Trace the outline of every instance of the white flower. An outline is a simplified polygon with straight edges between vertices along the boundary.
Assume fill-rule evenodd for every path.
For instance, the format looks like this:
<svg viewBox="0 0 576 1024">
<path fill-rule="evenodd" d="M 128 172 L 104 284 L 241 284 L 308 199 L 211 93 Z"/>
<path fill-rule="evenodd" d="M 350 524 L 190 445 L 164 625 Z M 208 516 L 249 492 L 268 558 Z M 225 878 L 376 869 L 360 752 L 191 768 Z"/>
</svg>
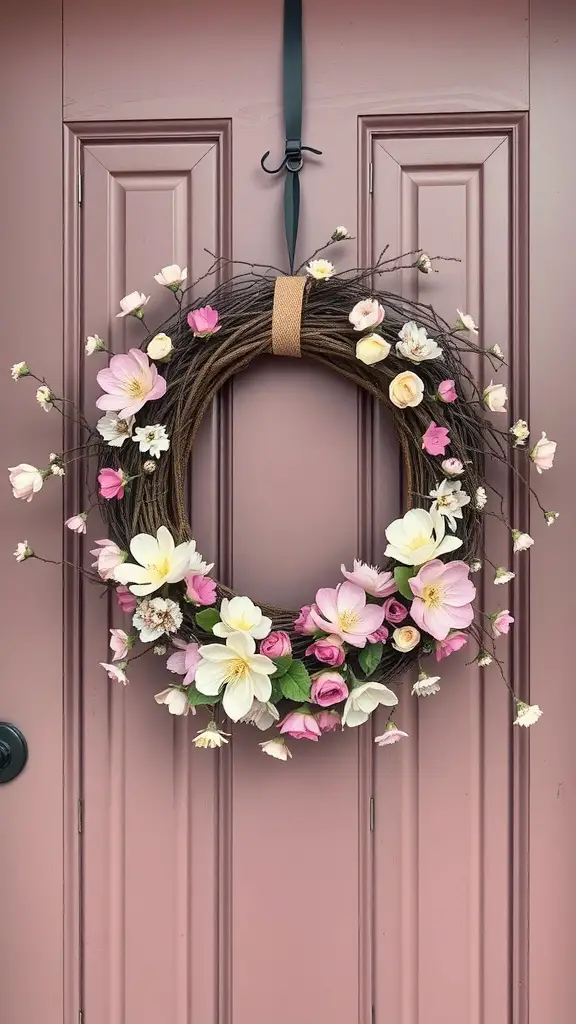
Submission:
<svg viewBox="0 0 576 1024">
<path fill-rule="evenodd" d="M 534 544 L 534 541 L 529 534 L 516 530 L 512 530 L 513 546 L 513 551 L 518 552 L 526 550 Z"/>
<path fill-rule="evenodd" d="M 385 532 L 388 544 L 385 550 L 386 555 L 406 565 L 420 565 L 450 551 L 454 551 L 462 545 L 462 540 L 452 536 L 445 536 L 445 519 L 437 513 L 417 508 L 409 510 L 403 517 L 390 524 Z"/>
<path fill-rule="evenodd" d="M 489 385 L 483 390 L 483 400 L 486 407 L 492 412 L 506 412 L 507 391 L 505 386 L 501 384 L 495 384 L 491 381 Z"/>
<path fill-rule="evenodd" d="M 387 358 L 391 349 L 390 343 L 377 333 L 371 333 L 358 340 L 355 352 L 356 358 L 366 365 L 372 365 Z"/>
<path fill-rule="evenodd" d="M 167 647 L 163 644 L 158 644 L 153 647 L 153 653 L 158 656 L 164 656 L 167 651 Z"/>
<path fill-rule="evenodd" d="M 458 318 L 453 331 L 459 331 L 466 330 L 473 334 L 478 334 L 478 326 L 473 318 L 470 314 L 464 313 L 461 310 L 457 309 Z"/>
<path fill-rule="evenodd" d="M 51 474 L 61 477 L 65 476 L 65 470 L 64 466 L 57 462 L 54 462 L 51 467 Z"/>
<path fill-rule="evenodd" d="M 65 526 L 72 531 L 81 534 L 86 534 L 86 522 L 88 514 L 89 513 L 83 512 L 69 518 L 65 522 Z"/>
<path fill-rule="evenodd" d="M 41 385 L 36 392 L 36 400 L 44 411 L 48 411 L 52 408 L 53 396 L 50 388 L 46 385 Z"/>
<path fill-rule="evenodd" d="M 412 371 L 406 370 L 395 376 L 389 386 L 389 395 L 391 403 L 400 409 L 416 407 L 422 402 L 424 393 L 424 384 L 421 378 Z"/>
<path fill-rule="evenodd" d="M 262 750 L 262 752 L 277 759 L 285 761 L 292 757 L 292 754 L 282 737 L 276 737 L 276 738 L 265 741 L 259 744 Z"/>
<path fill-rule="evenodd" d="M 252 602 L 250 598 L 242 596 L 236 596 L 230 599 L 224 597 L 221 602 L 220 613 L 221 621 L 215 624 L 213 631 L 215 635 L 224 638 L 236 632 L 248 634 L 256 639 L 262 639 L 270 633 L 272 623 L 271 619 L 263 615 L 261 609 Z"/>
<path fill-rule="evenodd" d="M 481 486 L 477 488 L 475 495 L 474 505 L 477 510 L 482 510 L 488 502 L 487 493 L 484 487 Z"/>
<path fill-rule="evenodd" d="M 157 283 L 175 292 L 181 289 L 182 285 L 187 278 L 187 268 L 182 268 L 178 265 L 170 265 L 162 268 L 159 274 L 154 275 L 154 278 Z"/>
<path fill-rule="evenodd" d="M 530 434 L 528 424 L 525 420 L 519 419 L 510 427 L 509 431 L 515 439 L 514 444 L 516 447 L 524 445 Z"/>
<path fill-rule="evenodd" d="M 436 694 L 440 689 L 439 681 L 441 677 L 437 676 L 430 677 L 424 672 L 420 672 L 417 681 L 413 684 L 411 694 L 420 697 L 425 697 Z"/>
<path fill-rule="evenodd" d="M 482 567 L 482 563 L 480 559 L 473 559 L 470 563 L 470 572 L 473 573 L 480 571 Z"/>
<path fill-rule="evenodd" d="M 374 298 L 367 298 L 356 303 L 349 315 L 349 321 L 352 325 L 355 331 L 364 331 L 372 329 L 380 325 L 385 317 L 385 311 L 383 306 Z"/>
<path fill-rule="evenodd" d="M 421 635 L 418 629 L 411 625 L 406 625 L 395 628 L 392 635 L 392 645 L 394 649 L 401 653 L 406 653 L 414 649 L 419 643 L 421 639 Z"/>
<path fill-rule="evenodd" d="M 11 375 L 13 380 L 18 380 L 19 378 L 30 374 L 30 371 L 25 361 L 20 362 L 16 363 L 11 367 Z"/>
<path fill-rule="evenodd" d="M 132 315 L 140 319 L 143 319 L 143 309 L 149 301 L 150 296 L 147 297 L 142 293 L 135 291 L 125 296 L 120 300 L 121 312 L 116 314 L 117 319 L 128 315 Z"/>
<path fill-rule="evenodd" d="M 158 590 L 166 583 L 175 583 L 181 581 L 190 572 L 203 575 L 213 567 L 202 562 L 200 554 L 196 550 L 196 545 L 194 540 L 175 546 L 174 539 L 166 527 L 160 526 L 155 537 L 148 534 L 139 534 L 132 538 L 129 549 L 136 563 L 125 562 L 116 568 L 114 577 L 120 584 L 129 585 L 130 591 L 138 596 L 144 596 Z"/>
<path fill-rule="evenodd" d="M 513 724 L 525 727 L 529 727 L 537 722 L 543 713 L 538 705 L 529 705 L 517 699 L 516 704 L 516 710 L 517 716 Z"/>
<path fill-rule="evenodd" d="M 125 671 L 127 667 L 127 661 L 118 661 L 120 662 L 110 664 L 101 662 L 100 665 L 104 668 L 108 675 L 108 677 L 114 681 L 122 683 L 123 685 L 127 685 L 129 681 Z"/>
<path fill-rule="evenodd" d="M 142 465 L 143 471 L 147 474 L 153 474 L 156 470 L 156 465 L 153 459 L 152 460 L 148 459 Z"/>
<path fill-rule="evenodd" d="M 502 360 L 504 357 L 503 353 L 499 345 L 496 343 L 488 349 L 488 353 L 496 357 L 497 358 Z"/>
<path fill-rule="evenodd" d="M 485 650 L 481 650 L 475 660 L 479 667 L 487 667 L 492 663 L 493 659 L 489 653 Z"/>
<path fill-rule="evenodd" d="M 327 280 L 334 275 L 336 268 L 331 262 L 325 259 L 317 259 L 311 261 L 306 268 L 307 273 L 316 280 Z"/>
<path fill-rule="evenodd" d="M 132 437 L 133 442 L 138 443 L 140 452 L 144 453 L 149 452 L 152 457 L 159 458 L 162 451 L 167 451 L 171 445 L 165 427 L 159 424 L 149 426 L 136 428 Z"/>
<path fill-rule="evenodd" d="M 415 322 L 405 323 L 398 335 L 401 340 L 396 345 L 397 354 L 415 363 L 438 358 L 442 356 L 442 350 L 434 339 L 428 337 L 426 328 L 418 326 Z"/>
<path fill-rule="evenodd" d="M 108 413 L 99 419 L 96 425 L 98 432 L 110 447 L 121 447 L 126 439 L 131 437 L 135 418 L 134 416 L 124 419 L 119 418 L 116 413 Z"/>
<path fill-rule="evenodd" d="M 357 727 L 367 721 L 371 713 L 381 704 L 389 707 L 397 705 L 398 697 L 384 684 L 376 682 L 367 682 L 357 686 L 352 689 L 346 702 L 342 716 L 342 726 Z"/>
<path fill-rule="evenodd" d="M 34 555 L 33 549 L 29 546 L 27 541 L 22 542 L 18 542 L 14 555 L 17 562 L 21 562 Z"/>
<path fill-rule="evenodd" d="M 9 477 L 13 492 L 13 496 L 30 502 L 35 494 L 42 488 L 44 479 L 43 473 L 34 466 L 27 464 L 19 464 L 18 466 L 9 468 Z"/>
<path fill-rule="evenodd" d="M 86 341 L 85 350 L 86 355 L 89 356 L 95 353 L 95 352 L 104 350 L 105 346 L 104 340 L 97 335 L 93 336 L 88 336 Z"/>
<path fill-rule="evenodd" d="M 506 569 L 502 567 L 498 567 L 495 574 L 494 583 L 496 585 L 503 585 L 511 581 L 515 577 L 515 573 Z"/>
<path fill-rule="evenodd" d="M 464 465 L 459 459 L 453 458 L 443 459 L 441 465 L 441 469 L 447 477 L 457 477 L 463 474 L 464 470 Z"/>
<path fill-rule="evenodd" d="M 237 632 L 227 636 L 225 645 L 217 643 L 202 646 L 198 649 L 202 659 L 196 670 L 195 683 L 197 690 L 203 694 L 216 696 L 224 686 L 222 703 L 225 712 L 232 721 L 238 721 L 250 712 L 255 698 L 264 704 L 270 700 L 272 688 L 269 676 L 276 671 L 276 664 L 265 655 L 257 654 L 255 640 L 248 632 Z"/>
<path fill-rule="evenodd" d="M 147 347 L 147 353 L 150 359 L 158 361 L 169 361 L 173 351 L 173 345 L 171 339 L 164 333 L 159 333 L 152 338 Z"/>
<path fill-rule="evenodd" d="M 334 241 L 339 241 L 352 238 L 352 237 L 345 226 L 337 226 L 333 232 L 331 238 Z"/>
<path fill-rule="evenodd" d="M 544 514 L 545 520 L 547 525 L 549 526 L 553 525 L 558 518 L 559 517 L 559 513 L 555 511 L 545 511 Z"/>
<path fill-rule="evenodd" d="M 416 264 L 417 269 L 421 272 L 427 274 L 432 272 L 432 262 L 429 256 L 426 252 L 421 252 L 417 259 Z"/>
<path fill-rule="evenodd" d="M 133 625 L 139 632 L 140 640 L 144 643 L 150 643 L 157 639 L 165 633 L 172 633 L 177 631 L 182 624 L 183 616 L 178 604 L 172 599 L 154 598 L 146 598 L 139 603 L 132 619 Z"/>
<path fill-rule="evenodd" d="M 188 701 L 186 691 L 180 687 L 168 687 L 168 688 L 156 694 L 154 698 L 157 703 L 167 705 L 170 715 L 181 715 L 186 716 L 190 711 L 190 705 Z"/>
<path fill-rule="evenodd" d="M 211 721 L 205 730 L 198 732 L 196 737 L 191 741 L 197 748 L 209 748 L 211 749 L 218 748 L 229 742 L 226 737 L 230 735 L 217 728 L 215 721 Z"/>
<path fill-rule="evenodd" d="M 430 497 L 435 499 L 431 507 L 431 511 L 436 511 L 441 515 L 446 517 L 451 528 L 454 531 L 457 525 L 456 520 L 463 518 L 461 509 L 470 503 L 470 496 L 463 490 L 461 481 L 452 481 L 445 479 L 430 492 Z"/>
<path fill-rule="evenodd" d="M 542 436 L 536 443 L 529 453 L 529 457 L 534 464 L 539 474 L 548 469 L 552 468 L 557 444 L 556 442 L 548 439 L 546 433 L 542 431 Z"/>
<path fill-rule="evenodd" d="M 240 719 L 243 723 L 252 724 L 262 731 L 269 729 L 280 717 L 279 712 L 275 705 L 270 702 L 265 703 L 255 699 L 248 713 Z"/>
<path fill-rule="evenodd" d="M 393 721 L 390 721 L 386 724 L 384 733 L 380 736 L 376 736 L 374 741 L 377 745 L 382 746 L 395 744 L 404 738 L 408 738 L 409 734 L 399 729 Z"/>
</svg>

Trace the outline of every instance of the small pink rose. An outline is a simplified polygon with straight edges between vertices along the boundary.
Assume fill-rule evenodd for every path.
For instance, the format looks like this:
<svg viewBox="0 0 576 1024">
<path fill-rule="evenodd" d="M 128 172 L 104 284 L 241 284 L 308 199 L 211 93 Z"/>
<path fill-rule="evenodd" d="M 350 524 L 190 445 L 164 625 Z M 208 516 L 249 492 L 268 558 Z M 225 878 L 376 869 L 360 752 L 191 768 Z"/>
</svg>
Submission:
<svg viewBox="0 0 576 1024">
<path fill-rule="evenodd" d="M 400 602 L 393 598 L 391 598 L 385 602 L 383 607 L 385 619 L 389 622 L 396 625 L 404 621 L 408 615 L 408 609 Z"/>
<path fill-rule="evenodd" d="M 108 468 L 103 468 L 98 475 L 98 483 L 100 488 L 99 492 L 100 496 L 108 500 L 115 498 L 120 499 L 124 497 L 124 488 L 127 481 L 126 476 L 122 470 L 116 470 Z"/>
<path fill-rule="evenodd" d="M 436 659 L 438 662 L 448 657 L 453 653 L 459 650 L 468 642 L 468 638 L 467 634 L 461 631 L 455 631 L 448 634 L 446 638 L 442 640 L 436 641 L 435 648 Z"/>
<path fill-rule="evenodd" d="M 187 322 L 195 337 L 205 338 L 210 336 L 220 330 L 221 326 L 218 322 L 219 318 L 219 312 L 208 305 L 189 312 L 187 318 Z"/>
<path fill-rule="evenodd" d="M 327 707 L 340 702 L 348 697 L 349 691 L 345 681 L 340 673 L 331 671 L 323 671 L 314 679 L 311 690 L 311 700 L 315 703 L 323 707 Z"/>
<path fill-rule="evenodd" d="M 185 577 L 186 591 L 186 595 L 191 602 L 197 604 L 205 606 L 215 604 L 217 595 L 215 581 L 208 577 L 196 574 L 190 574 Z"/>
<path fill-rule="evenodd" d="M 131 614 L 135 611 L 137 603 L 136 596 L 130 592 L 127 586 L 120 585 L 116 587 L 115 592 L 117 602 L 120 608 L 124 613 Z"/>
<path fill-rule="evenodd" d="M 343 641 L 338 637 L 334 635 L 314 641 L 306 650 L 306 656 L 314 656 L 319 661 L 334 667 L 342 665 L 345 659 L 345 654 L 343 648 Z"/>
<path fill-rule="evenodd" d="M 326 709 L 318 713 L 314 716 L 322 733 L 336 731 L 341 725 L 341 714 L 334 709 Z"/>
<path fill-rule="evenodd" d="M 296 632 L 303 634 L 314 634 L 318 628 L 311 616 L 311 605 L 304 605 L 301 609 L 299 614 L 294 623 L 294 628 Z"/>
<path fill-rule="evenodd" d="M 282 721 L 277 726 L 282 734 L 286 734 L 296 739 L 308 739 L 317 742 L 321 734 L 321 730 L 319 725 L 311 711 L 305 706 L 295 711 L 288 713 Z"/>
<path fill-rule="evenodd" d="M 497 638 L 502 635 L 509 633 L 510 627 L 514 623 L 514 618 L 509 613 L 509 609 L 504 609 L 491 617 L 493 638 Z"/>
<path fill-rule="evenodd" d="M 438 389 L 438 396 L 443 403 L 453 403 L 457 398 L 457 394 L 454 380 L 450 379 L 446 379 L 439 384 Z"/>
<path fill-rule="evenodd" d="M 382 626 L 367 637 L 369 643 L 376 643 L 380 642 L 383 643 L 387 641 L 389 635 L 389 631 L 386 626 Z"/>
<path fill-rule="evenodd" d="M 449 445 L 449 432 L 447 428 L 439 426 L 432 422 L 422 437 L 422 447 L 428 454 L 435 455 L 444 455 L 446 449 Z"/>
<path fill-rule="evenodd" d="M 463 474 L 464 470 L 464 465 L 458 458 L 447 458 L 441 463 L 441 467 L 446 476 L 451 477 L 457 477 Z"/>
<path fill-rule="evenodd" d="M 270 658 L 277 658 L 291 655 L 292 651 L 292 647 L 289 635 L 283 631 L 273 631 L 260 642 L 260 654 L 264 655 Z"/>
</svg>

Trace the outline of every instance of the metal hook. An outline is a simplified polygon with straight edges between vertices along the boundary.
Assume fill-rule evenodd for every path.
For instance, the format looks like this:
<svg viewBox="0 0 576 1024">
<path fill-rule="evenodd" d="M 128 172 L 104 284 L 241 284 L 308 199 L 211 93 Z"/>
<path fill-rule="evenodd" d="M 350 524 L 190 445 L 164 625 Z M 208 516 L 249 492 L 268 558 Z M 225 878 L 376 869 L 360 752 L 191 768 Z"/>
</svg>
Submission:
<svg viewBox="0 0 576 1024">
<path fill-rule="evenodd" d="M 323 152 L 313 147 L 296 145 L 287 142 L 285 152 L 284 158 L 278 168 L 270 169 L 265 166 L 265 163 L 270 154 L 269 150 L 261 157 L 261 166 L 264 171 L 269 174 L 276 174 L 285 169 L 293 173 L 297 173 L 303 168 L 303 152 L 310 152 L 320 156 Z"/>
</svg>

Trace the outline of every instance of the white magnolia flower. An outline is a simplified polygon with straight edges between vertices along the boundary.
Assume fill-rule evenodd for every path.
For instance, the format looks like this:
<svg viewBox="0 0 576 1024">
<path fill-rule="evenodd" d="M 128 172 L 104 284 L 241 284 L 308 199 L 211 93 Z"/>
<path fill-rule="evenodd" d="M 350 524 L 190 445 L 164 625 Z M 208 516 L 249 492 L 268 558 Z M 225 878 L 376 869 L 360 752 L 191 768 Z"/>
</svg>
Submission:
<svg viewBox="0 0 576 1024">
<path fill-rule="evenodd" d="M 44 480 L 44 473 L 30 464 L 20 464 L 14 467 L 9 467 L 9 477 L 13 492 L 13 496 L 30 502 L 35 494 L 42 488 Z"/>
<path fill-rule="evenodd" d="M 559 517 L 559 513 L 555 511 L 545 511 L 544 514 L 545 520 L 547 525 L 549 526 L 553 525 L 558 518 Z"/>
<path fill-rule="evenodd" d="M 424 672 L 420 672 L 417 681 L 413 684 L 411 694 L 420 697 L 425 697 L 436 694 L 441 689 L 439 684 L 441 676 L 429 676 Z"/>
<path fill-rule="evenodd" d="M 481 650 L 475 660 L 479 667 L 487 667 L 492 664 L 493 660 L 492 656 L 485 650 Z"/>
<path fill-rule="evenodd" d="M 432 262 L 429 256 L 426 252 L 421 252 L 416 262 L 417 269 L 421 272 L 427 274 L 432 272 Z"/>
<path fill-rule="evenodd" d="M 383 306 L 379 303 L 377 299 L 371 297 L 361 300 L 355 304 L 349 315 L 349 321 L 352 325 L 355 331 L 360 331 L 362 332 L 373 329 L 381 324 L 385 316 L 385 311 Z"/>
<path fill-rule="evenodd" d="M 195 685 L 199 692 L 208 695 L 215 696 L 224 688 L 222 703 L 225 712 L 232 721 L 238 721 L 250 712 L 255 698 L 262 703 L 267 703 L 270 699 L 272 687 L 269 677 L 276 671 L 276 664 L 265 655 L 256 654 L 256 646 L 254 638 L 248 632 L 234 632 L 227 636 L 225 644 L 218 643 L 201 646 L 198 651 L 202 659 L 196 670 Z"/>
<path fill-rule="evenodd" d="M 242 723 L 252 724 L 262 731 L 269 729 L 280 717 L 279 712 L 275 705 L 269 701 L 265 703 L 255 699 L 248 713 L 241 718 Z"/>
<path fill-rule="evenodd" d="M 333 276 L 336 270 L 335 266 L 329 261 L 325 259 L 315 259 L 308 264 L 306 268 L 307 273 L 316 280 L 327 280 Z"/>
<path fill-rule="evenodd" d="M 173 715 L 188 715 L 191 707 L 188 701 L 186 691 L 182 688 L 177 686 L 175 687 L 170 687 L 156 694 L 154 698 L 157 703 L 167 705 L 169 713 Z"/>
<path fill-rule="evenodd" d="M 529 453 L 529 457 L 534 464 L 539 474 L 553 466 L 557 443 L 547 438 L 546 432 L 542 432 L 541 438 L 536 443 Z"/>
<path fill-rule="evenodd" d="M 342 726 L 357 727 L 367 721 L 371 713 L 380 705 L 391 707 L 397 705 L 398 697 L 384 684 L 376 682 L 367 682 L 357 686 L 352 689 L 346 702 L 342 716 Z"/>
<path fill-rule="evenodd" d="M 135 419 L 134 415 L 124 420 L 120 418 L 114 413 L 108 413 L 99 419 L 96 425 L 98 432 L 110 447 L 121 447 L 126 439 L 131 438 Z"/>
<path fill-rule="evenodd" d="M 470 572 L 473 573 L 480 571 L 482 567 L 482 563 L 480 559 L 473 559 L 470 563 Z"/>
<path fill-rule="evenodd" d="M 129 585 L 130 591 L 138 596 L 145 596 L 159 589 L 166 583 L 175 583 L 181 581 L 190 572 L 204 576 L 214 564 L 207 565 L 203 563 L 194 540 L 176 546 L 172 535 L 165 526 L 160 526 L 155 537 L 148 534 L 137 534 L 130 543 L 130 552 L 136 563 L 124 562 L 115 569 L 114 577 L 120 584 Z"/>
<path fill-rule="evenodd" d="M 157 598 L 146 598 L 139 602 L 132 620 L 134 627 L 138 630 L 141 642 L 149 644 L 163 635 L 176 632 L 182 624 L 183 614 L 178 604 L 174 600 L 155 597 Z"/>
<path fill-rule="evenodd" d="M 270 739 L 259 744 L 262 750 L 262 752 L 277 759 L 285 761 L 292 757 L 292 754 L 282 736 Z"/>
<path fill-rule="evenodd" d="M 16 381 L 22 377 L 30 374 L 30 371 L 25 361 L 20 362 L 16 363 L 11 367 L 11 375 L 12 379 Z"/>
<path fill-rule="evenodd" d="M 534 543 L 533 538 L 527 533 L 516 530 L 512 530 L 513 546 L 513 552 L 519 552 L 529 549 Z"/>
<path fill-rule="evenodd" d="M 224 638 L 236 632 L 248 634 L 256 639 L 262 639 L 269 634 L 272 626 L 272 620 L 262 614 L 261 609 L 252 602 L 250 598 L 242 596 L 236 596 L 230 599 L 224 597 L 221 602 L 220 613 L 221 621 L 215 624 L 213 631 L 215 635 Z"/>
<path fill-rule="evenodd" d="M 543 713 L 538 705 L 529 705 L 517 699 L 516 704 L 516 710 L 517 716 L 513 724 L 525 727 L 529 727 L 537 722 Z"/>
<path fill-rule="evenodd" d="M 487 503 L 488 499 L 486 489 L 481 486 L 476 489 L 474 504 L 477 510 L 482 510 Z"/>
<path fill-rule="evenodd" d="M 159 424 L 149 426 L 136 428 L 132 437 L 133 442 L 139 444 L 139 450 L 143 453 L 149 452 L 152 457 L 159 458 L 162 451 L 166 451 L 170 448 L 170 443 L 165 426 Z"/>
<path fill-rule="evenodd" d="M 464 471 L 464 466 L 460 459 L 454 458 L 443 459 L 441 465 L 441 469 L 447 477 L 457 477 L 462 475 Z"/>
<path fill-rule="evenodd" d="M 452 530 L 456 531 L 457 521 L 463 519 L 462 508 L 469 504 L 471 499 L 468 493 L 462 490 L 462 482 L 445 479 L 430 492 L 430 497 L 435 499 L 430 509 L 446 517 Z"/>
<path fill-rule="evenodd" d="M 23 542 L 18 542 L 14 554 L 14 556 L 17 562 L 21 562 L 34 555 L 33 549 L 29 546 L 26 540 Z"/>
<path fill-rule="evenodd" d="M 173 345 L 170 337 L 163 333 L 159 333 L 152 338 L 147 347 L 147 354 L 151 360 L 168 362 L 173 352 Z"/>
<path fill-rule="evenodd" d="M 163 268 L 158 274 L 154 275 L 154 278 L 157 283 L 175 292 L 179 290 L 187 278 L 187 268 L 182 268 L 178 265 L 170 265 Z"/>
<path fill-rule="evenodd" d="M 495 413 L 506 412 L 507 391 L 505 385 L 501 384 L 495 384 L 491 381 L 489 385 L 483 390 L 483 400 L 485 405 L 490 411 Z"/>
<path fill-rule="evenodd" d="M 415 322 L 405 323 L 398 335 L 401 340 L 396 345 L 397 354 L 415 363 L 438 358 L 442 356 L 442 350 L 434 339 L 428 337 L 426 328 L 418 326 Z"/>
<path fill-rule="evenodd" d="M 355 354 L 357 359 L 367 365 L 372 365 L 385 359 L 389 355 L 391 348 L 390 343 L 380 335 L 376 333 L 372 333 L 360 338 L 356 344 Z"/>
<path fill-rule="evenodd" d="M 109 678 L 116 682 L 119 682 L 126 686 L 129 681 L 125 671 L 128 663 L 127 661 L 120 661 L 115 663 L 98 663 L 104 668 L 107 673 Z"/>
<path fill-rule="evenodd" d="M 515 573 L 506 569 L 503 567 L 498 567 L 495 574 L 494 583 L 496 585 L 503 585 L 511 581 L 515 577 Z"/>
<path fill-rule="evenodd" d="M 453 331 L 460 331 L 465 330 L 476 335 L 478 334 L 478 326 L 473 318 L 470 314 L 464 313 L 461 310 L 457 309 L 457 314 L 458 318 Z"/>
<path fill-rule="evenodd" d="M 211 721 L 205 730 L 198 732 L 196 737 L 191 741 L 197 748 L 207 748 L 212 749 L 219 748 L 230 741 L 226 738 L 231 735 L 223 732 L 219 729 L 214 721 Z"/>
<path fill-rule="evenodd" d="M 121 312 L 116 314 L 117 319 L 128 315 L 132 315 L 140 319 L 143 319 L 143 309 L 149 301 L 150 296 L 147 297 L 142 293 L 135 291 L 125 296 L 120 300 Z"/>
<path fill-rule="evenodd" d="M 85 350 L 86 355 L 89 356 L 95 353 L 95 352 L 104 350 L 105 346 L 104 340 L 97 335 L 93 336 L 88 336 L 86 341 Z"/>
<path fill-rule="evenodd" d="M 46 385 L 41 385 L 36 392 L 36 400 L 44 411 L 50 411 L 53 403 L 53 396 L 50 388 Z"/>
<path fill-rule="evenodd" d="M 420 643 L 421 635 L 418 629 L 411 625 L 406 625 L 395 628 L 392 635 L 392 645 L 394 649 L 402 653 L 406 653 L 414 649 Z"/>
<path fill-rule="evenodd" d="M 488 354 L 490 354 L 501 360 L 505 357 L 499 345 L 496 343 L 488 349 Z"/>
<path fill-rule="evenodd" d="M 409 510 L 403 517 L 392 522 L 385 531 L 388 544 L 385 550 L 386 555 L 405 565 L 417 566 L 450 551 L 454 551 L 462 545 L 462 541 L 454 536 L 445 536 L 445 518 L 437 513 L 417 508 Z"/>
<path fill-rule="evenodd" d="M 333 232 L 331 237 L 333 241 L 339 241 L 352 238 L 352 237 L 345 226 L 337 226 Z"/>
</svg>

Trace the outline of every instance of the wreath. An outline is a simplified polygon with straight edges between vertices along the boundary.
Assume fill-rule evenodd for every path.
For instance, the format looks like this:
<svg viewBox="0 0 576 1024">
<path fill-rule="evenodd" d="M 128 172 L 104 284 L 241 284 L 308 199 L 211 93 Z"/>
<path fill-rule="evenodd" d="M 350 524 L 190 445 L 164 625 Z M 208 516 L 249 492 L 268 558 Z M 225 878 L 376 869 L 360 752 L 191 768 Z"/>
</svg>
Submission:
<svg viewBox="0 0 576 1024">
<path fill-rule="evenodd" d="M 210 706 L 210 720 L 193 741 L 197 747 L 219 747 L 230 739 L 226 721 L 249 723 L 272 736 L 260 744 L 264 752 L 284 761 L 291 755 L 285 737 L 318 741 L 324 733 L 364 724 L 380 704 L 390 711 L 379 745 L 393 744 L 406 735 L 391 717 L 399 699 L 393 688 L 409 670 L 417 669 L 411 693 L 422 699 L 440 691 L 437 663 L 472 642 L 478 666 L 502 665 L 495 646 L 514 621 L 509 609 L 475 610 L 477 590 L 471 576 L 491 565 L 484 551 L 483 526 L 486 514 L 500 518 L 510 532 L 513 552 L 524 552 L 534 543 L 528 533 L 507 524 L 503 500 L 484 473 L 486 457 L 500 461 L 525 478 L 515 456 L 523 452 L 539 473 L 552 467 L 556 445 L 545 434 L 529 449 L 529 425 L 522 419 L 500 429 L 507 402 L 506 387 L 493 379 L 505 360 L 499 347 L 480 348 L 474 318 L 459 310 L 451 326 L 430 307 L 373 286 L 385 273 L 400 267 L 431 274 L 434 261 L 422 250 L 389 260 L 384 251 L 374 267 L 341 274 L 321 254 L 323 246 L 291 277 L 254 265 L 222 282 L 199 301 L 190 298 L 198 283 L 186 289 L 187 271 L 175 265 L 164 267 L 154 279 L 175 296 L 175 314 L 155 332 L 146 325 L 150 297 L 136 291 L 122 298 L 120 316 L 140 319 L 146 336 L 140 348 L 114 355 L 98 335 L 87 338 L 86 356 L 107 352 L 110 363 L 98 371 L 100 417 L 95 427 L 22 361 L 12 366 L 12 377 L 38 380 L 37 401 L 45 411 L 56 409 L 77 420 L 82 447 L 51 455 L 47 469 L 21 464 L 9 470 L 14 496 L 30 501 L 48 479 L 64 475 L 69 461 L 97 456 L 98 506 L 107 526 L 107 538 L 97 542 L 91 569 L 79 569 L 112 592 L 132 625 L 110 631 L 111 660 L 101 664 L 113 682 L 127 684 L 135 644 L 166 658 L 170 684 L 154 696 L 174 716 Z M 405 514 L 381 527 L 383 562 L 379 568 L 357 560 L 342 569 L 341 581 L 330 580 L 299 610 L 284 610 L 229 591 L 197 549 L 184 498 L 186 473 L 201 419 L 224 383 L 268 352 L 313 360 L 344 376 L 382 404 L 393 421 L 403 457 Z M 543 712 L 513 695 L 516 725 L 531 726 Z M 493 369 L 490 384 L 481 387 L 469 369 L 470 353 L 485 358 Z M 67 529 L 85 534 L 88 510 L 66 519 Z M 506 585 L 516 574 L 506 566 L 492 566 L 496 586 Z M 17 561 L 41 557 L 26 540 L 16 546 Z M 337 228 L 326 245 L 351 238 L 345 228 Z M 208 274 L 218 275 L 230 266 L 216 258 Z M 545 510 L 529 487 L 550 526 L 559 514 Z"/>
</svg>

